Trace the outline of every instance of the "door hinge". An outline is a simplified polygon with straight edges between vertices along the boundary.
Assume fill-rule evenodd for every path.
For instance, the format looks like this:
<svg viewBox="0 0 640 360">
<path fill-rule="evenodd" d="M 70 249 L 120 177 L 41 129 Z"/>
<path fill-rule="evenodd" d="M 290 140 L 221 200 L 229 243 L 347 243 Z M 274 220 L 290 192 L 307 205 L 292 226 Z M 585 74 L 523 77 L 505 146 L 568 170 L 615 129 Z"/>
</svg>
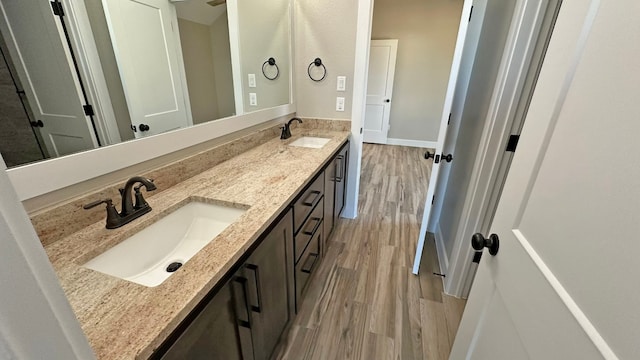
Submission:
<svg viewBox="0 0 640 360">
<path fill-rule="evenodd" d="M 54 15 L 61 17 L 65 16 L 64 15 L 64 12 L 63 7 L 61 2 L 57 1 L 50 1 L 51 5 Z"/>
<path fill-rule="evenodd" d="M 474 255 L 472 262 L 474 263 L 478 263 L 478 265 L 482 256 L 482 252 L 480 251 L 477 252 L 475 252 Z"/>
<path fill-rule="evenodd" d="M 364 133 L 363 132 L 363 128 L 361 126 L 360 130 L 360 134 Z"/>
<path fill-rule="evenodd" d="M 514 152 L 515 152 L 519 139 L 520 135 L 510 135 L 510 137 L 505 151 Z"/>
<path fill-rule="evenodd" d="M 450 112 L 448 119 L 447 125 L 451 124 L 450 123 L 451 118 L 452 114 Z"/>
<path fill-rule="evenodd" d="M 468 21 L 470 22 L 472 17 L 473 9 L 475 7 L 471 6 L 470 12 L 469 19 Z"/>
<path fill-rule="evenodd" d="M 92 106 L 93 105 L 86 104 L 88 105 L 83 105 L 84 112 L 86 116 L 94 116 L 95 114 L 94 110 Z"/>
<path fill-rule="evenodd" d="M 432 196 L 432 200 L 431 205 L 433 205 L 434 204 L 435 196 Z"/>
</svg>

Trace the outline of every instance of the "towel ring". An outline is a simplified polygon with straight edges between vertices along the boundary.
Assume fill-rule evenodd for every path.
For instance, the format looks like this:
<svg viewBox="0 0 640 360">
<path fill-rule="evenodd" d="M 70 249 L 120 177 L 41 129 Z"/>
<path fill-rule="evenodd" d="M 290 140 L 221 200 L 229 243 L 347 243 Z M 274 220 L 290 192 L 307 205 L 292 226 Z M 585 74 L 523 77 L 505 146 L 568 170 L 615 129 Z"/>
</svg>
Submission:
<svg viewBox="0 0 640 360">
<path fill-rule="evenodd" d="M 308 75 L 310 79 L 316 82 L 318 82 L 322 81 L 326 77 L 327 71 L 326 67 L 322 62 L 321 58 L 316 58 L 314 61 L 309 64 L 308 69 Z M 323 74 L 321 78 L 319 79 L 314 78 L 311 74 L 311 70 L 314 65 L 318 67 L 322 66 L 323 70 Z"/>
<path fill-rule="evenodd" d="M 262 68 L 262 72 L 265 77 L 269 80 L 274 80 L 278 78 L 279 76 L 279 68 L 277 64 L 276 65 L 276 60 L 272 57 L 271 56 L 268 60 L 263 63 Z M 265 69 L 266 65 L 275 66 L 276 72 L 275 76 L 271 77 L 269 77 L 266 73 Z"/>
</svg>

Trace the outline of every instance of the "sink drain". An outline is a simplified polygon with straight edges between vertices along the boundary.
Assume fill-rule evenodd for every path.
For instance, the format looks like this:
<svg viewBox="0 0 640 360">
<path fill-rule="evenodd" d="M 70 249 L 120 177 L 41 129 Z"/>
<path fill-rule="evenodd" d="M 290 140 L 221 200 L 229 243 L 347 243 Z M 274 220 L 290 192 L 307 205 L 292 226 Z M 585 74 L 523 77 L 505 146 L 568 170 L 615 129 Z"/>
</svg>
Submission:
<svg viewBox="0 0 640 360">
<path fill-rule="evenodd" d="M 173 262 L 167 266 L 166 271 L 170 273 L 174 272 L 180 268 L 183 264 L 180 262 Z"/>
</svg>

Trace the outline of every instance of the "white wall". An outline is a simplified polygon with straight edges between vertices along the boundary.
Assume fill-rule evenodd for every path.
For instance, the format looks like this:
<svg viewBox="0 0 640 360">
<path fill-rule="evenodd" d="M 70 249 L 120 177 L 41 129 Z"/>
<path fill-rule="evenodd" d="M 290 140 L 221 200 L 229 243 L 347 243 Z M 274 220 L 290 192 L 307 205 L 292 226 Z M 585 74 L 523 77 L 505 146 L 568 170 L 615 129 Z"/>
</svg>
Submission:
<svg viewBox="0 0 640 360">
<path fill-rule="evenodd" d="M 290 36 L 290 0 L 274 0 L 260 1 L 238 1 L 238 26 L 241 75 L 244 106 L 244 111 L 248 112 L 290 103 L 290 48 L 288 40 Z M 274 58 L 280 70 L 279 76 L 273 80 L 267 79 L 262 73 L 262 66 L 270 57 Z M 255 74 L 256 80 L 256 87 L 251 89 L 248 85 L 248 74 Z M 257 106 L 250 106 L 249 93 L 256 93 L 257 99 Z M 273 78 L 272 70 L 268 64 L 265 68 L 265 72 Z"/>
<path fill-rule="evenodd" d="M 405 0 L 401 1 L 387 0 L 376 0 L 374 7 L 372 39 L 399 39 L 392 105 L 391 109 L 389 138 L 424 141 L 437 141 L 439 128 L 462 8 L 463 0 Z"/>
<path fill-rule="evenodd" d="M 340 119 L 351 120 L 356 33 L 358 10 L 358 1 L 338 0 L 296 0 L 294 9 L 295 29 L 295 68 L 297 114 L 302 117 Z M 307 76 L 307 69 L 310 63 L 317 57 L 321 58 L 327 69 L 327 77 L 321 82 L 314 82 Z M 337 76 L 347 76 L 347 88 L 345 92 L 336 92 Z M 340 112 L 335 111 L 337 96 L 345 97 L 345 112 Z"/>
<path fill-rule="evenodd" d="M 184 19 L 178 18 L 178 23 L 180 31 L 180 39 L 190 103 L 193 123 L 198 124 L 218 118 L 217 94 L 212 45 L 209 26 Z"/>
</svg>

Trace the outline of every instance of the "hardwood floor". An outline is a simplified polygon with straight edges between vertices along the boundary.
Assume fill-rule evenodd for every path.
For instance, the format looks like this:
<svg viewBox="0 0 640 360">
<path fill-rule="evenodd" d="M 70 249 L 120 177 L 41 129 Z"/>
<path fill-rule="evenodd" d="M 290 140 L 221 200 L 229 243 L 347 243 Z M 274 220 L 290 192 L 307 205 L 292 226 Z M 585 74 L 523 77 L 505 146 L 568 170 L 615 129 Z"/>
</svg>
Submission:
<svg viewBox="0 0 640 360">
<path fill-rule="evenodd" d="M 423 157 L 425 149 L 368 144 L 364 144 L 359 202 L 359 217 L 353 220 L 340 219 L 337 223 L 327 249 L 326 255 L 308 289 L 300 311 L 276 354 L 278 359 L 447 359 L 466 302 L 443 294 L 442 280 L 431 273 L 440 271 L 433 237 L 427 239 L 420 276 L 414 276 L 411 271 L 431 166 Z"/>
</svg>

